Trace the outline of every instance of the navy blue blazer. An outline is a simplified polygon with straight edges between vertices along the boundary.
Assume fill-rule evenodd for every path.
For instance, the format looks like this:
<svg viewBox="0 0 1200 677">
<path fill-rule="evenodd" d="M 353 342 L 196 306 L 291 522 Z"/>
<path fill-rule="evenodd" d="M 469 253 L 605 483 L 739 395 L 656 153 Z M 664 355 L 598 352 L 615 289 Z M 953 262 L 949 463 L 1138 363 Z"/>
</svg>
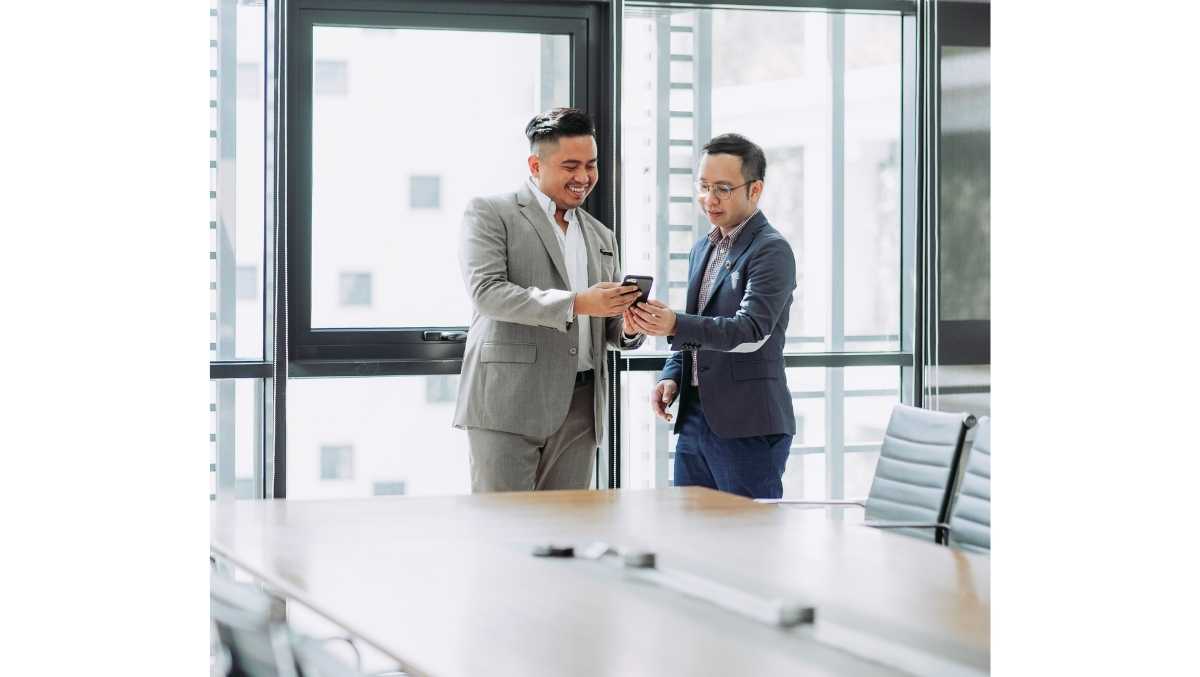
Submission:
<svg viewBox="0 0 1200 677">
<path fill-rule="evenodd" d="M 701 398 L 710 428 L 720 437 L 729 439 L 772 434 L 795 434 L 795 418 L 784 367 L 783 354 L 793 292 L 796 287 L 795 259 L 790 245 L 759 210 L 746 225 L 734 243 L 723 268 L 717 273 L 707 305 L 697 309 L 700 285 L 712 245 L 705 236 L 691 249 L 686 313 L 677 314 L 676 334 L 668 339 L 674 352 L 667 361 L 660 378 L 675 380 L 680 385 L 680 413 L 691 403 L 691 349 L 699 349 Z M 680 431 L 682 416 L 676 419 L 675 432 Z"/>
</svg>

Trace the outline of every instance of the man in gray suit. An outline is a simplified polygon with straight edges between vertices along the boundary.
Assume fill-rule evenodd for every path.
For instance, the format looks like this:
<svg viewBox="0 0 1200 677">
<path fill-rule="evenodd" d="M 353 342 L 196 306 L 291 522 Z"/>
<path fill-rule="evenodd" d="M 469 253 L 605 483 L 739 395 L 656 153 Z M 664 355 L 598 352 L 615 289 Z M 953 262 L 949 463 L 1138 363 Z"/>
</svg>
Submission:
<svg viewBox="0 0 1200 677">
<path fill-rule="evenodd" d="M 586 488 L 592 475 L 594 451 L 604 437 L 607 390 L 606 346 L 635 349 L 645 337 L 623 331 L 629 308 L 639 294 L 636 286 L 620 286 L 621 272 L 615 234 L 580 207 L 597 182 L 597 150 L 593 120 L 580 110 L 560 108 L 535 116 L 527 126 L 530 177 L 512 192 L 470 201 L 463 220 L 459 257 L 466 288 L 475 308 L 464 353 L 454 426 L 468 430 L 472 492 Z"/>
<path fill-rule="evenodd" d="M 629 327 L 650 335 L 669 337 L 673 350 L 649 399 L 655 414 L 670 422 L 666 407 L 680 397 L 674 477 L 675 486 L 698 485 L 754 498 L 781 498 L 784 473 L 796 427 L 783 356 L 796 276 L 794 254 L 789 244 L 758 207 L 765 186 L 766 158 L 760 146 L 737 134 L 723 134 L 706 143 L 695 188 L 697 204 L 713 228 L 693 246 L 690 256 L 686 313 L 677 313 L 656 299 L 635 306 Z"/>
</svg>

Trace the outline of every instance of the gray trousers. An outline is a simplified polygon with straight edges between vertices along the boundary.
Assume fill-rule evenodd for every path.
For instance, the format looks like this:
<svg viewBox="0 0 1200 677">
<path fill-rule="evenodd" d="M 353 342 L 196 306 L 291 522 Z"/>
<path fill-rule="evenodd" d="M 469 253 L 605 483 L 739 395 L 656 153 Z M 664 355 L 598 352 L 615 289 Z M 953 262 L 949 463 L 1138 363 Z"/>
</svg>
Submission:
<svg viewBox="0 0 1200 677">
<path fill-rule="evenodd" d="M 586 489 L 591 481 L 595 458 L 594 384 L 588 383 L 575 387 L 565 420 L 551 436 L 541 439 L 505 432 L 475 428 L 468 428 L 472 493 L 511 491 Z"/>
</svg>

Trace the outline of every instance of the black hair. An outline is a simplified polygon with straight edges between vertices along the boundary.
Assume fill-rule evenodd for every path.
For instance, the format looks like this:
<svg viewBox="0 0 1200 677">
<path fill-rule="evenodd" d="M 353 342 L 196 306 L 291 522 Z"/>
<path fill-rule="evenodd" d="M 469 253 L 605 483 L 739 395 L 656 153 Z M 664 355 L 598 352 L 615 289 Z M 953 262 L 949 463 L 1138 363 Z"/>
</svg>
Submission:
<svg viewBox="0 0 1200 677">
<path fill-rule="evenodd" d="M 525 134 L 530 144 L 531 153 L 541 142 L 556 141 L 561 137 L 588 136 L 595 137 L 595 125 L 591 117 L 583 111 L 573 108 L 555 108 L 537 115 L 532 118 L 525 129 Z"/>
<path fill-rule="evenodd" d="M 739 157 L 742 161 L 741 170 L 743 181 L 748 183 L 758 180 L 765 180 L 766 166 L 766 159 L 762 148 L 741 135 L 733 133 L 727 133 L 715 137 L 703 146 L 703 151 L 709 155 L 720 154 L 727 154 Z M 751 186 L 746 186 L 748 196 Z"/>
</svg>

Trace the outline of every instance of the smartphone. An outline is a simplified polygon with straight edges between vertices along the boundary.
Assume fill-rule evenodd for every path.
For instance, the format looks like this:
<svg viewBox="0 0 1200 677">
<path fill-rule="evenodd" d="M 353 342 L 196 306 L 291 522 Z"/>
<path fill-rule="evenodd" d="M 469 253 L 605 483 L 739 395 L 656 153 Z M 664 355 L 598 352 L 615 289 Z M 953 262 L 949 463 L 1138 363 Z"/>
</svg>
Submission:
<svg viewBox="0 0 1200 677">
<path fill-rule="evenodd" d="M 624 286 L 637 286 L 641 292 L 635 303 L 643 303 L 649 300 L 649 296 L 653 285 L 653 276 L 629 275 L 625 275 L 622 284 Z"/>
</svg>

